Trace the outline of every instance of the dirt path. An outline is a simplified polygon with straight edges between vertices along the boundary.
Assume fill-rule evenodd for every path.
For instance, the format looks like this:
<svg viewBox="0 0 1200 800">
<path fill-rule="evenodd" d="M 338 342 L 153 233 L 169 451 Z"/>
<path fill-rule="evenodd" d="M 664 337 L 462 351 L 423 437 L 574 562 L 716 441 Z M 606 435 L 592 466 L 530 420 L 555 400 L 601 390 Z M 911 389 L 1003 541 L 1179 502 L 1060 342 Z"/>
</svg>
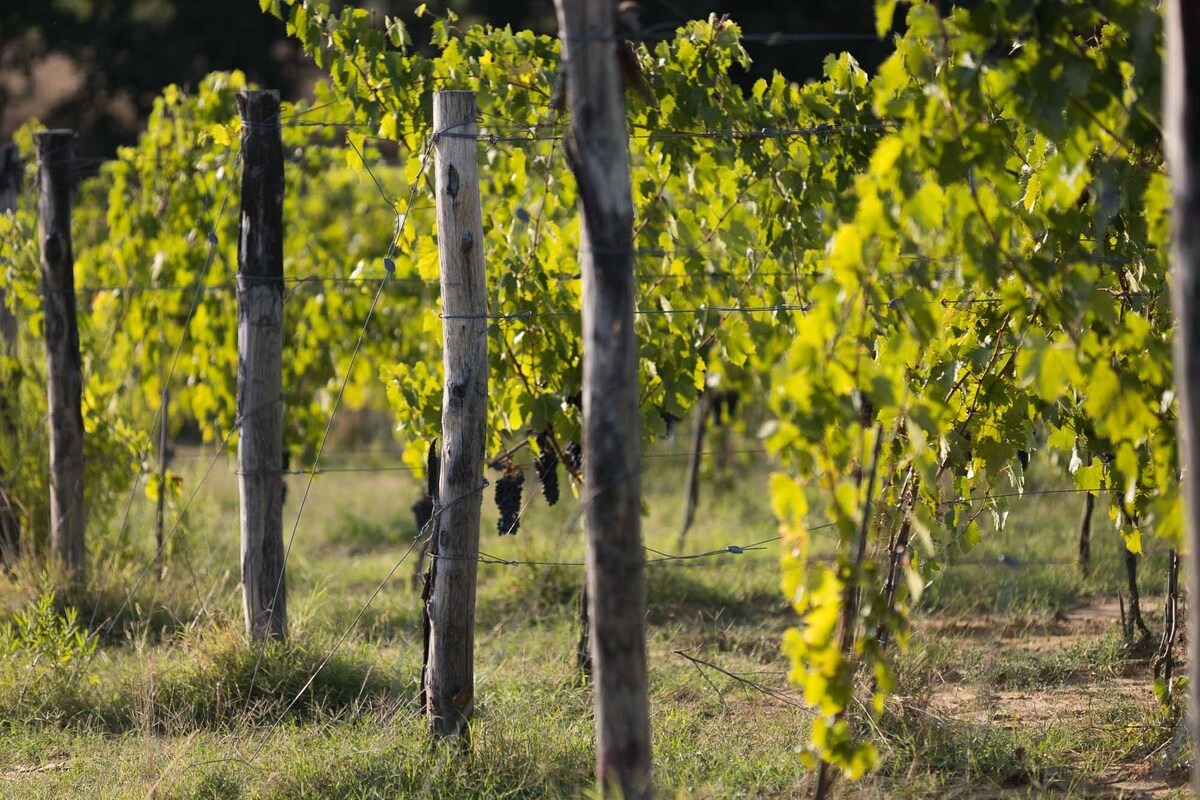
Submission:
<svg viewBox="0 0 1200 800">
<path fill-rule="evenodd" d="M 923 695 L 900 699 L 928 718 L 953 726 L 1045 735 L 1095 736 L 1116 742 L 1137 739 L 1135 728 L 1143 728 L 1159 712 L 1151 677 L 1150 654 L 1143 649 L 1115 659 L 1088 663 L 1088 655 L 1112 644 L 1122 614 L 1116 600 L 1083 605 L 1040 618 L 987 614 L 967 619 L 925 618 L 915 622 L 913 639 L 936 637 L 953 640 L 972 668 L 955 669 L 953 665 L 933 669 Z M 1184 737 L 1176 735 L 1152 748 L 1115 749 L 1111 764 L 1076 768 L 1069 764 L 1049 768 L 1018 748 L 1012 755 L 1017 765 L 1012 786 L 989 787 L 967 786 L 946 796 L 960 798 L 1061 797 L 1106 798 L 1195 798 L 1187 785 L 1187 771 L 1176 766 L 1186 757 Z M 1031 664 L 1048 664 L 1046 674 L 1012 674 L 1005 666 Z M 1143 613 L 1161 607 L 1158 598 L 1143 599 Z M 1185 670 L 1183 647 L 1179 647 L 1176 675 Z"/>
</svg>

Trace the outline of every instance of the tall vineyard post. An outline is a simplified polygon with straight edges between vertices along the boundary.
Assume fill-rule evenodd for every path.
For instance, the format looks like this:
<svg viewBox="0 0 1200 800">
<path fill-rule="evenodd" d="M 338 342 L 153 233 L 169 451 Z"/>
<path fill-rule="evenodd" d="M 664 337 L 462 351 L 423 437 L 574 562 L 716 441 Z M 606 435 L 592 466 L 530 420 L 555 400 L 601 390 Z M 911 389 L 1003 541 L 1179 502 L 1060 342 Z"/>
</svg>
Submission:
<svg viewBox="0 0 1200 800">
<path fill-rule="evenodd" d="M 23 166 L 17 145 L 13 143 L 2 143 L 0 147 L 0 214 L 16 213 L 17 203 L 23 171 Z M 5 287 L 0 285 L 0 344 L 3 348 L 3 355 L 10 356 L 15 354 L 18 332 L 17 319 L 14 312 L 7 304 Z M 0 397 L 0 403 L 15 403 L 15 397 Z M 12 420 L 5 414 L 3 424 L 9 424 Z"/>
<path fill-rule="evenodd" d="M 685 544 L 687 533 L 693 523 L 699 499 L 699 481 L 705 432 L 712 407 L 712 398 L 707 390 L 700 397 L 696 405 L 694 424 L 691 441 L 691 454 L 689 458 L 685 483 L 685 501 L 683 518 L 679 535 L 678 546 L 681 550 Z"/>
<path fill-rule="evenodd" d="M 1165 11 L 1165 142 L 1173 203 L 1171 257 L 1175 274 L 1173 300 L 1177 321 L 1175 340 L 1175 379 L 1180 401 L 1179 419 L 1185 512 L 1185 548 L 1189 555 L 1189 619 L 1200 619 L 1197 604 L 1200 600 L 1200 482 L 1196 474 L 1198 443 L 1200 439 L 1200 106 L 1195 99 L 1200 90 L 1200 7 L 1186 0 L 1167 0 Z M 1193 710 L 1200 708 L 1200 658 L 1190 658 L 1190 691 Z M 1200 742 L 1200 714 L 1189 714 L 1193 743 Z M 1200 790 L 1200 751 L 1193 750 L 1193 784 Z"/>
<path fill-rule="evenodd" d="M 581 215 L 580 255 L 582 284 L 584 491 L 587 537 L 587 585 L 597 731 L 596 772 L 603 795 L 635 800 L 653 796 L 645 633 L 646 588 L 640 522 L 640 427 L 637 338 L 634 323 L 633 207 L 623 86 L 617 58 L 618 39 L 614 36 L 615 4 L 610 0 L 555 0 L 571 121 L 565 148 L 578 186 Z"/>
<path fill-rule="evenodd" d="M 71 581 L 81 581 L 85 564 L 84 443 L 83 439 L 81 353 L 76 311 L 71 224 L 71 168 L 75 131 L 59 129 L 34 134 L 39 170 L 38 229 L 43 285 L 44 332 L 47 361 L 47 399 L 50 457 L 50 535 L 51 557 Z"/>
<path fill-rule="evenodd" d="M 284 175 L 279 92 L 273 90 L 239 92 L 237 101 L 243 127 L 241 138 L 243 166 L 238 254 L 237 325 L 238 337 L 237 416 L 241 428 L 238 443 L 243 604 L 246 629 L 252 640 L 284 639 L 287 627 L 284 543 L 282 531 L 283 432 L 282 346 L 283 332 L 283 219 Z"/>
<path fill-rule="evenodd" d="M 488 403 L 487 294 L 478 167 L 475 93 L 468 91 L 436 91 L 433 106 L 436 206 L 444 346 L 444 378 L 440 480 L 427 612 L 430 625 L 428 655 L 424 683 L 430 731 L 434 736 L 453 737 L 465 734 L 474 706 L 474 625 Z"/>
<path fill-rule="evenodd" d="M 163 576 L 165 571 L 165 550 L 164 533 L 166 488 L 168 459 L 168 448 L 169 390 L 164 387 L 161 402 L 159 437 L 158 477 L 155 525 L 156 540 L 155 563 L 155 574 L 160 580 Z"/>
<path fill-rule="evenodd" d="M 15 213 L 23 169 L 17 146 L 12 143 L 2 143 L 0 147 L 0 215 Z M 0 564 L 10 563 L 16 556 L 20 547 L 20 530 L 19 521 L 10 498 L 0 488 Z M 19 411 L 19 401 L 16 382 L 10 382 L 0 393 L 0 433 L 12 448 L 16 448 L 18 427 L 16 423 Z M 18 321 L 14 311 L 9 308 L 5 288 L 0 285 L 0 359 L 13 359 L 17 357 L 18 334 Z M 0 465 L 0 484 L 5 482 L 5 473 Z M 8 465 L 12 470 L 16 465 Z"/>
<path fill-rule="evenodd" d="M 1087 576 L 1091 569 L 1091 525 L 1095 504 L 1096 494 L 1088 491 L 1085 495 L 1085 501 L 1080 523 L 1080 531 L 1078 543 L 1078 565 L 1082 575 Z"/>
</svg>

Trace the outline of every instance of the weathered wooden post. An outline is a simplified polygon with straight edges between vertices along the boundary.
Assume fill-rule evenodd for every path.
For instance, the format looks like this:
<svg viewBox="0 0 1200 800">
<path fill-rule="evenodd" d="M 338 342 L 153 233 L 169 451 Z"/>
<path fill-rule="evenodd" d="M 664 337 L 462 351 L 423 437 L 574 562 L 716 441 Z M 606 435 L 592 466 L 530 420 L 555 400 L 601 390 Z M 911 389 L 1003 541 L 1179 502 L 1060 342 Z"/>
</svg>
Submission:
<svg viewBox="0 0 1200 800">
<path fill-rule="evenodd" d="M 282 525 L 283 415 L 282 365 L 283 315 L 283 215 L 284 179 L 278 91 L 243 91 L 236 96 L 243 125 L 240 233 L 238 247 L 237 324 L 238 340 L 237 412 L 241 430 L 238 441 L 243 605 L 246 628 L 251 640 L 284 639 L 287 624 Z"/>
<path fill-rule="evenodd" d="M 679 535 L 678 548 L 682 550 L 685 543 L 686 535 L 692 524 L 699 499 L 699 483 L 705 432 L 713 405 L 712 397 L 709 391 L 703 391 L 695 408 L 695 418 L 685 484 L 686 489 L 684 514 Z"/>
<path fill-rule="evenodd" d="M 23 172 L 23 168 L 18 147 L 15 143 L 5 142 L 0 144 L 0 213 L 15 211 Z"/>
<path fill-rule="evenodd" d="M 47 387 L 50 454 L 50 541 L 52 558 L 73 582 L 81 579 L 85 560 L 85 534 L 83 427 L 81 405 L 82 381 L 79 337 L 77 324 L 71 228 L 71 167 L 74 130 L 48 130 L 34 134 L 39 167 L 38 231 L 42 265 L 44 325 L 47 360 Z"/>
<path fill-rule="evenodd" d="M 1200 439 L 1200 101 L 1200 5 L 1186 0 L 1167 0 L 1165 7 L 1165 145 L 1173 198 L 1171 256 L 1174 268 L 1173 301 L 1178 324 L 1175 339 L 1175 380 L 1180 401 L 1179 419 L 1185 512 L 1185 548 L 1189 561 L 1189 620 L 1200 619 L 1200 478 L 1197 474 Z M 1189 717 L 1193 747 L 1200 743 L 1200 658 L 1190 658 L 1190 690 L 1192 711 Z M 1200 790 L 1200 750 L 1193 752 L 1193 785 Z"/>
<path fill-rule="evenodd" d="M 584 447 L 584 495 L 587 536 L 587 583 L 597 730 L 597 777 L 604 795 L 634 800 L 653 796 L 646 665 L 644 556 L 640 530 L 640 421 L 634 303 L 633 213 L 625 107 L 617 54 L 636 25 L 624 6 L 621 36 L 614 33 L 617 10 L 612 0 L 556 0 L 571 124 L 565 147 L 578 187 L 582 218 L 581 233 Z"/>
<path fill-rule="evenodd" d="M 1085 495 L 1085 501 L 1080 523 L 1080 532 L 1078 542 L 1078 552 L 1077 561 L 1081 574 L 1085 576 L 1090 575 L 1091 563 L 1090 556 L 1091 522 L 1095 504 L 1096 494 L 1088 491 Z"/>
<path fill-rule="evenodd" d="M 0 148 L 0 215 L 16 211 L 18 198 L 23 171 L 23 167 L 17 146 L 12 143 L 1 143 Z M 15 354 L 18 330 L 16 317 L 6 302 L 6 289 L 0 285 L 0 342 L 4 355 L 10 356 Z M 12 403 L 16 398 L 0 397 L 0 403 Z"/>
<path fill-rule="evenodd" d="M 477 160 L 476 97 L 469 91 L 436 91 L 433 104 L 437 218 L 444 345 L 444 385 L 440 471 L 427 610 L 430 628 L 424 688 L 431 734 L 453 738 L 464 733 L 474 707 L 474 622 L 481 508 L 484 484 L 488 382 L 486 283 Z"/>
<path fill-rule="evenodd" d="M 0 146 L 0 215 L 15 212 L 23 170 L 17 145 L 3 142 Z M 17 556 L 20 546 L 20 528 L 18 518 L 7 494 L 0 487 L 0 564 L 11 563 Z M 14 383 L 0 390 L 0 434 L 16 452 L 18 429 L 17 420 L 19 412 L 18 385 Z M 12 359 L 17 357 L 18 323 L 16 315 L 9 307 L 4 287 L 0 285 L 0 358 Z M 0 464 L 0 484 L 8 483 L 3 468 Z"/>
<path fill-rule="evenodd" d="M 164 388 L 161 398 L 159 440 L 158 477 L 158 489 L 156 501 L 155 531 L 156 535 L 155 568 L 156 574 L 160 580 L 165 574 L 165 544 L 164 540 L 165 504 L 167 489 L 168 446 L 169 390 Z"/>
</svg>

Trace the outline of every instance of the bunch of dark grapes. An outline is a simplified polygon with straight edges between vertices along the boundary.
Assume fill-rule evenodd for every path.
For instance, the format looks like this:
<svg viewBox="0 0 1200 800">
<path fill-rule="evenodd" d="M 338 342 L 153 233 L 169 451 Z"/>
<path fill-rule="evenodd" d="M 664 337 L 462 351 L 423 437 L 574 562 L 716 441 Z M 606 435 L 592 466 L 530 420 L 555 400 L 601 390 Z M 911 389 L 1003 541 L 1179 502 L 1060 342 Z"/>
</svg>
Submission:
<svg viewBox="0 0 1200 800">
<path fill-rule="evenodd" d="M 572 441 L 568 443 L 563 452 L 564 459 L 564 463 L 570 472 L 575 475 L 581 475 L 583 463 L 583 452 L 580 444 Z"/>
<path fill-rule="evenodd" d="M 737 390 L 728 390 L 712 394 L 710 407 L 713 421 L 717 426 L 726 426 L 732 421 L 738 408 L 739 398 Z"/>
<path fill-rule="evenodd" d="M 495 502 L 500 514 L 498 522 L 498 531 L 500 535 L 510 534 L 515 535 L 519 527 L 519 520 L 521 505 L 522 486 L 524 482 L 524 474 L 510 465 L 506 470 L 504 475 L 496 482 L 495 493 Z"/>
<path fill-rule="evenodd" d="M 544 496 L 548 504 L 552 506 L 557 503 L 559 496 L 558 457 L 553 447 L 548 433 L 539 433 L 536 438 L 539 454 L 534 461 L 534 468 Z"/>
<path fill-rule="evenodd" d="M 430 522 L 433 512 L 433 500 L 427 495 L 425 495 L 410 507 L 413 514 L 418 534 L 424 533 L 426 525 Z"/>
</svg>

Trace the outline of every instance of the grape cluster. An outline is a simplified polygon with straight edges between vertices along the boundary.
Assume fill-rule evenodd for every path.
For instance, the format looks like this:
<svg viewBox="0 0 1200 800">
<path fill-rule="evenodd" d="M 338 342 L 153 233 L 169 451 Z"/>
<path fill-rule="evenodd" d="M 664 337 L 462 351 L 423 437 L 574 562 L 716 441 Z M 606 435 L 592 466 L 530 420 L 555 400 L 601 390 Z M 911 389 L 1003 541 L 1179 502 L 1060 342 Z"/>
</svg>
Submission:
<svg viewBox="0 0 1200 800">
<path fill-rule="evenodd" d="M 725 426 L 731 423 L 735 416 L 739 403 L 739 396 L 736 390 L 729 390 L 715 393 L 711 396 L 710 412 L 714 423 L 719 426 Z"/>
<path fill-rule="evenodd" d="M 576 475 L 582 474 L 583 458 L 583 453 L 581 445 L 576 442 L 569 442 L 564 449 L 564 462 L 570 472 Z"/>
<path fill-rule="evenodd" d="M 536 438 L 539 454 L 534 461 L 534 468 L 544 496 L 549 506 L 555 505 L 559 498 L 558 456 L 547 433 L 539 433 Z"/>
<path fill-rule="evenodd" d="M 496 483 L 495 492 L 495 502 L 500 513 L 498 524 L 498 531 L 500 535 L 510 534 L 515 535 L 519 527 L 519 520 L 521 505 L 522 486 L 524 482 L 524 474 L 511 466 Z"/>
<path fill-rule="evenodd" d="M 676 427 L 681 420 L 681 418 L 674 414 L 659 408 L 658 413 L 664 424 L 666 435 L 669 437 L 673 436 L 674 431 Z"/>
</svg>

